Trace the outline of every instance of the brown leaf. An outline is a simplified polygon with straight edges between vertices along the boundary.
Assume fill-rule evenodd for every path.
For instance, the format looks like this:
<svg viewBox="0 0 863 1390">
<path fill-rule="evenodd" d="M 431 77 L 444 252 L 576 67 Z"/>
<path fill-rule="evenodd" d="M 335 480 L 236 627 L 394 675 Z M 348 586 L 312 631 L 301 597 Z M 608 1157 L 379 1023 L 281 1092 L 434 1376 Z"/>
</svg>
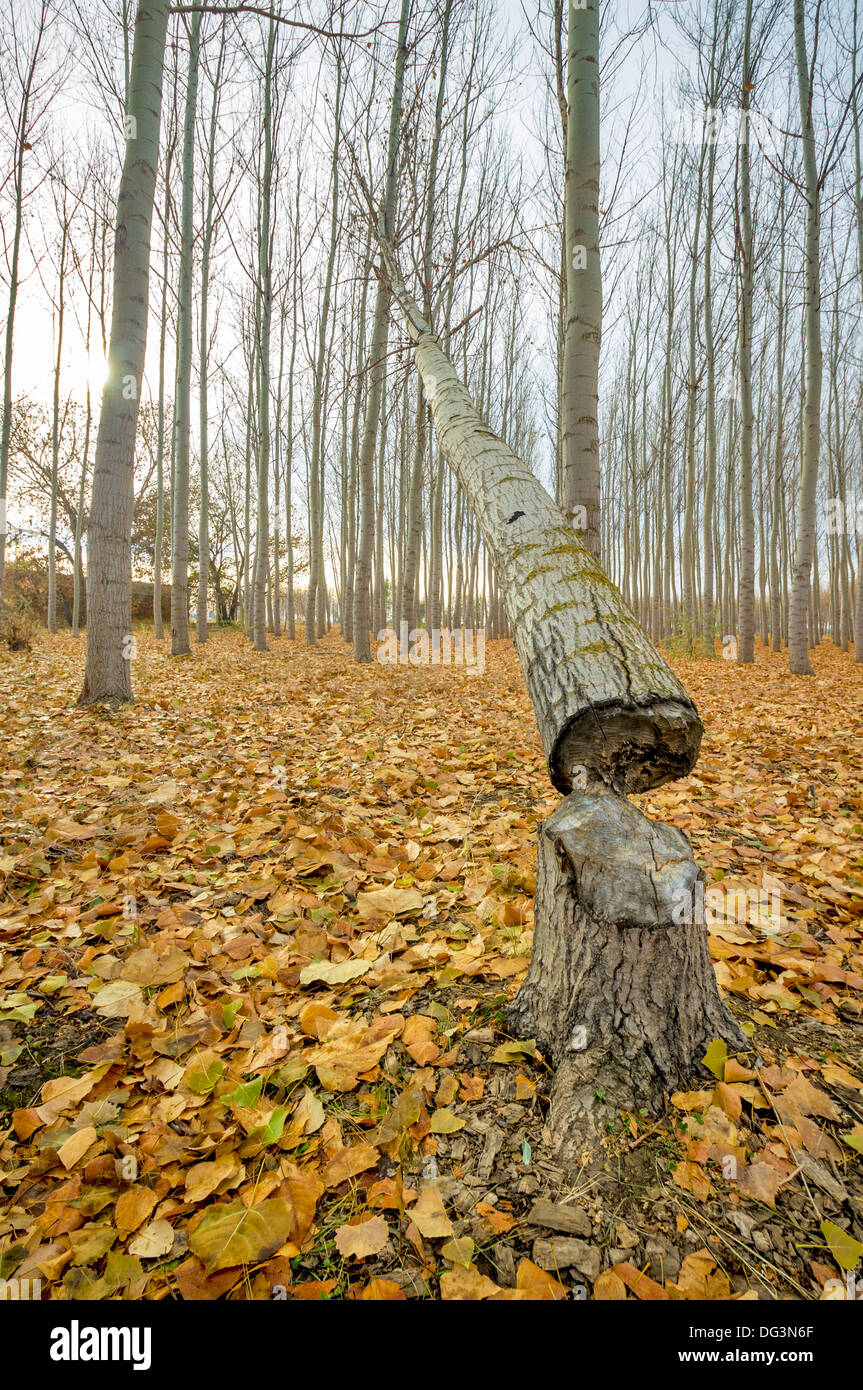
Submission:
<svg viewBox="0 0 863 1390">
<path fill-rule="evenodd" d="M 352 1257 L 360 1259 L 379 1254 L 386 1244 L 389 1236 L 389 1230 L 385 1219 L 380 1216 L 363 1216 L 338 1228 L 335 1235 L 335 1243 L 343 1258 Z"/>
</svg>

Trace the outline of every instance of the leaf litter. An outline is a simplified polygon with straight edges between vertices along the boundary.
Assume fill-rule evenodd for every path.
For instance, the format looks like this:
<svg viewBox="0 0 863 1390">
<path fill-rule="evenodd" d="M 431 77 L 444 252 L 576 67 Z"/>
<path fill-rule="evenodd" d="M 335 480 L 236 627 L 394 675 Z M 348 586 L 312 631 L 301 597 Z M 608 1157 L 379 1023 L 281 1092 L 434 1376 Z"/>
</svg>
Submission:
<svg viewBox="0 0 863 1390">
<path fill-rule="evenodd" d="M 482 680 L 457 670 L 356 667 L 335 634 L 311 652 L 277 638 L 263 660 L 236 634 L 218 633 L 191 657 L 173 662 L 151 637 L 137 639 L 136 705 L 115 713 L 74 708 L 81 649 L 62 635 L 0 662 L 3 715 L 0 961 L 0 1277 L 40 1277 L 47 1298 L 262 1298 L 396 1300 L 841 1298 L 860 1294 L 863 980 L 863 776 L 859 760 L 863 701 L 853 665 L 828 647 L 813 653 L 818 679 L 788 690 L 783 660 L 763 653 L 751 670 L 724 662 L 675 662 L 706 722 L 702 758 L 690 778 L 638 798 L 646 811 L 685 830 L 708 877 L 704 908 L 718 980 L 752 1045 L 737 1057 L 712 1044 L 701 1075 L 670 1097 L 663 1117 L 609 1113 L 603 1152 L 576 1175 L 558 1168 L 544 1133 L 549 1072 L 533 1041 L 507 1037 L 501 1013 L 526 973 L 532 938 L 536 823 L 556 806 L 512 644 L 492 644 Z"/>
</svg>

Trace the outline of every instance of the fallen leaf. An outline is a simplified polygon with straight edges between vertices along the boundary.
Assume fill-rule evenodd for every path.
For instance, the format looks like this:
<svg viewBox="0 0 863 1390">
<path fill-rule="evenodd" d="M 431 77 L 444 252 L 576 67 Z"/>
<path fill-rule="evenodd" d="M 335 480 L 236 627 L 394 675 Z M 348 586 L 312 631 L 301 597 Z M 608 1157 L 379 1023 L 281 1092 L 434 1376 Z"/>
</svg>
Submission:
<svg viewBox="0 0 863 1390">
<path fill-rule="evenodd" d="M 336 1246 L 343 1258 L 351 1257 L 360 1259 L 379 1254 L 386 1244 L 389 1236 L 389 1230 L 385 1219 L 380 1216 L 363 1217 L 356 1223 L 348 1223 L 338 1228 L 335 1234 Z"/>
<path fill-rule="evenodd" d="M 441 1195 L 437 1188 L 430 1187 L 423 1191 L 411 1209 L 411 1218 L 421 1235 L 429 1239 L 438 1239 L 451 1236 L 453 1232 L 452 1224 L 446 1213 Z"/>
<path fill-rule="evenodd" d="M 168 1220 L 156 1220 L 143 1228 L 139 1234 L 128 1246 L 129 1253 L 143 1259 L 152 1259 L 162 1257 L 170 1252 L 174 1243 L 175 1233 Z"/>
</svg>

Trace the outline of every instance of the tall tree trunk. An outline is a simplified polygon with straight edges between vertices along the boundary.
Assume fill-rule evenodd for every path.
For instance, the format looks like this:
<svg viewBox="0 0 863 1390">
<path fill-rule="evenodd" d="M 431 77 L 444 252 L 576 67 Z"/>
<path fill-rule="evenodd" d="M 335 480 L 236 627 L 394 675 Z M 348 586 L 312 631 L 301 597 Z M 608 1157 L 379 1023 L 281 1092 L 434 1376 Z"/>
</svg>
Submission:
<svg viewBox="0 0 863 1390">
<path fill-rule="evenodd" d="M 309 467 L 309 504 L 310 568 L 305 620 L 305 640 L 308 647 L 316 644 L 316 608 L 319 592 L 325 584 L 323 569 L 323 530 L 321 473 L 323 464 L 323 405 L 329 319 L 339 226 L 339 173 L 342 84 L 342 57 L 339 49 L 335 90 L 333 148 L 331 162 L 331 200 L 330 233 L 319 324 L 312 400 L 312 454 Z"/>
<path fill-rule="evenodd" d="M 815 543 L 816 493 L 819 466 L 822 359 L 820 316 L 820 191 L 816 160 L 811 84 L 806 44 L 804 0 L 794 0 L 794 32 L 805 183 L 806 219 L 804 246 L 804 307 L 806 366 L 802 450 L 796 541 L 789 616 L 789 668 L 792 674 L 812 674 L 807 641 L 807 619 L 810 595 L 810 581 Z"/>
<path fill-rule="evenodd" d="M 12 187 L 14 202 L 13 224 L 9 260 L 9 285 L 4 344 L 2 418 L 0 422 L 0 602 L 4 596 L 7 522 L 6 511 L 12 412 L 12 378 L 14 331 L 19 281 L 20 246 L 23 226 L 24 200 L 24 174 L 25 154 L 31 147 L 33 116 L 34 85 L 50 12 L 50 6 L 43 0 L 31 54 L 21 76 L 20 101 L 13 133 L 13 162 Z M 6 113 L 11 114 L 11 102 L 7 96 Z"/>
<path fill-rule="evenodd" d="M 139 0 L 127 108 L 128 140 L 118 196 L 108 377 L 104 388 L 96 448 L 87 548 L 87 655 L 85 681 L 78 703 L 121 702 L 131 700 L 131 537 L 135 438 L 146 346 L 151 226 L 157 167 L 163 69 L 169 0 Z"/>
<path fill-rule="evenodd" d="M 715 566 L 713 532 L 716 489 L 717 451 L 715 366 L 712 269 L 713 265 L 713 226 L 716 143 L 711 143 L 708 160 L 704 255 L 704 315 L 706 386 L 705 397 L 705 473 L 702 530 L 702 643 L 704 654 L 712 659 L 714 655 L 715 618 L 714 609 L 714 588 Z"/>
<path fill-rule="evenodd" d="M 208 317 L 210 262 L 212 248 L 215 195 L 215 159 L 220 87 L 225 51 L 225 29 L 223 25 L 220 47 L 214 76 L 203 193 L 204 215 L 202 241 L 199 322 L 199 479 L 198 586 L 196 624 L 196 642 L 201 643 L 208 640 L 207 620 L 209 576 L 209 410 L 208 387 L 209 325 Z"/>
<path fill-rule="evenodd" d="M 357 662 L 369 662 L 371 658 L 370 634 L 371 612 L 371 567 L 374 542 L 374 464 L 386 362 L 390 292 L 386 276 L 381 275 L 376 294 L 370 348 L 370 372 L 362 440 L 358 466 L 360 493 L 360 520 L 357 553 L 354 610 L 354 655 Z M 398 164 L 398 142 L 407 51 L 407 33 L 413 0 L 402 0 L 389 127 L 386 179 L 381 214 L 383 234 L 388 238 L 392 235 L 395 218 Z"/>
<path fill-rule="evenodd" d="M 739 370 L 740 394 L 740 491 L 741 513 L 741 560 L 739 582 L 738 645 L 737 658 L 740 663 L 751 664 L 754 660 L 755 597 L 755 539 L 753 501 L 753 429 L 754 421 L 751 374 L 752 366 L 753 290 L 753 244 L 750 178 L 750 133 L 748 121 L 754 73 L 751 58 L 752 0 L 747 0 L 745 13 L 741 103 L 742 140 L 739 146 L 739 187 L 740 209 L 739 244 L 740 280 Z"/>
<path fill-rule="evenodd" d="M 600 559 L 600 486 L 598 412 L 598 380 L 602 314 L 602 289 L 599 237 L 600 145 L 599 0 L 585 0 L 582 4 L 569 3 L 567 81 L 566 167 L 564 187 L 566 247 L 566 307 L 562 397 L 564 473 L 564 506 L 581 529 L 587 548 Z"/>
<path fill-rule="evenodd" d="M 692 652 L 696 630 L 695 555 L 696 432 L 696 415 L 698 380 L 696 366 L 697 332 L 697 281 L 699 258 L 702 195 L 706 145 L 702 144 L 699 160 L 689 282 L 688 365 L 685 459 L 685 499 L 683 573 L 682 578 L 686 649 Z"/>
<path fill-rule="evenodd" d="M 785 344 L 787 327 L 785 238 L 786 220 L 785 183 L 782 179 L 780 187 L 780 209 L 779 226 L 780 256 L 777 289 L 776 380 L 776 430 L 772 462 L 772 519 L 770 553 L 771 644 L 774 653 L 782 650 L 782 601 L 780 567 L 782 548 L 782 475 L 784 452 L 784 399 Z"/>
<path fill-rule="evenodd" d="M 177 332 L 177 381 L 175 405 L 175 443 L 172 497 L 172 577 L 171 602 L 172 656 L 187 654 L 191 651 L 189 624 L 189 479 L 191 412 L 192 298 L 194 222 L 194 163 L 201 15 L 198 11 L 192 14 L 189 30 L 189 57 L 183 131 L 182 171 L 181 237 Z"/>
<path fill-rule="evenodd" d="M 861 165 L 860 103 L 857 74 L 857 37 L 858 3 L 854 0 L 853 13 L 852 66 L 852 102 L 855 166 L 854 194 L 855 222 L 857 241 L 857 261 L 858 277 L 863 291 L 863 169 Z M 855 664 L 863 664 L 863 535 L 858 541 L 857 588 L 854 631 Z M 860 440 L 863 448 L 863 427 L 861 427 Z"/>
<path fill-rule="evenodd" d="M 69 221 L 65 211 L 65 190 L 62 216 L 57 313 L 55 334 L 56 342 L 52 418 L 51 485 L 48 548 L 48 573 L 47 624 L 48 632 L 57 632 L 57 595 L 56 572 L 57 514 L 59 479 L 60 419 L 60 389 L 66 294 L 66 262 L 69 237 Z"/>
<path fill-rule="evenodd" d="M 165 365 L 168 313 L 168 286 L 170 267 L 168 230 L 171 206 L 170 177 L 174 146 L 172 140 L 165 154 L 165 189 L 163 223 L 164 234 L 160 320 L 156 455 L 157 488 L 153 572 L 153 608 L 155 637 L 160 641 L 164 638 L 162 607 L 162 570 L 164 539 L 164 509 L 165 401 Z"/>
<path fill-rule="evenodd" d="M 272 308 L 271 184 L 273 165 L 273 77 L 276 40 L 276 22 L 271 17 L 267 46 L 264 80 L 264 99 L 263 120 L 264 154 L 261 174 L 258 249 L 258 422 L 256 542 L 253 607 L 253 644 L 256 651 L 267 651 L 266 591 L 269 560 L 270 339 Z"/>
</svg>

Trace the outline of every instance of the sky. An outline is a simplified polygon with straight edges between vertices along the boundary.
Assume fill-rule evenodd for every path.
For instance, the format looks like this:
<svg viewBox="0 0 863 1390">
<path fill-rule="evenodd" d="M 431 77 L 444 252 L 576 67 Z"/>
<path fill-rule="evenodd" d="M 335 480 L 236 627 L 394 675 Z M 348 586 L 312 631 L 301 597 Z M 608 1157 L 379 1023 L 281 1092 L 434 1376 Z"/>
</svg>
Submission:
<svg viewBox="0 0 863 1390">
<path fill-rule="evenodd" d="M 29 201 L 25 221 L 24 277 L 20 287 L 15 339 L 14 390 L 50 403 L 53 390 L 53 316 L 50 268 L 45 264 L 46 289 L 36 261 L 45 255 L 39 196 Z M 512 132 L 513 142 L 525 157 L 528 167 L 538 173 L 545 167 L 540 135 L 546 83 L 539 56 L 531 42 L 521 0 L 497 0 L 506 40 L 516 48 L 520 76 L 501 106 L 501 117 Z M 106 362 L 98 345 L 93 346 L 88 357 L 84 344 L 83 299 L 76 296 L 65 326 L 65 344 L 62 362 L 63 393 L 83 401 L 88 386 L 98 393 L 105 378 Z M 56 129 L 51 138 L 52 149 L 74 148 L 76 141 L 85 142 L 87 130 L 103 121 L 74 73 L 69 73 L 66 87 L 55 100 Z M 637 44 L 615 77 L 615 107 L 606 124 L 609 130 L 626 112 L 617 103 L 636 87 L 642 59 L 646 60 L 648 80 L 655 83 L 665 65 L 663 52 L 648 37 Z M 616 17 L 618 24 L 632 5 L 632 0 L 620 0 Z M 118 149 L 114 177 L 115 186 L 119 178 L 121 153 Z M 312 52 L 305 62 L 311 69 L 318 61 Z M 301 67 L 296 76 L 300 85 L 306 80 Z M 529 15 L 534 15 L 534 0 L 527 0 Z M 151 335 L 149 366 L 153 364 Z"/>
</svg>

